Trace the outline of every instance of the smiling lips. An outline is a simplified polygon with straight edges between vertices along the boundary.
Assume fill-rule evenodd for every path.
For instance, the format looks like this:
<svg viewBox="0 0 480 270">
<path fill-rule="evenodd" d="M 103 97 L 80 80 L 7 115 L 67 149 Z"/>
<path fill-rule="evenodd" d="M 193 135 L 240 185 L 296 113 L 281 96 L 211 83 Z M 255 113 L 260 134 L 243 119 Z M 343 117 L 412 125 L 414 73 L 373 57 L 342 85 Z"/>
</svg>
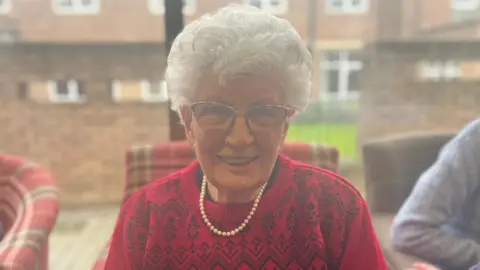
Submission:
<svg viewBox="0 0 480 270">
<path fill-rule="evenodd" d="M 218 156 L 219 159 L 223 162 L 229 164 L 227 165 L 236 166 L 244 166 L 249 164 L 254 161 L 258 158 L 258 156 L 244 157 L 234 157 Z"/>
</svg>

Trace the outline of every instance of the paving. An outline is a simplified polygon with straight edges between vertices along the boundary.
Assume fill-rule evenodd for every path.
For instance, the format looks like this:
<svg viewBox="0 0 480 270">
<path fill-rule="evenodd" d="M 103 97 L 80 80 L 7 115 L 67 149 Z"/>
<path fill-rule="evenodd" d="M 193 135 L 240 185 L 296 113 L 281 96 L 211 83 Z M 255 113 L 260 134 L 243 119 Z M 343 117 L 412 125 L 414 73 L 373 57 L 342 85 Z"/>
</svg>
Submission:
<svg viewBox="0 0 480 270">
<path fill-rule="evenodd" d="M 113 231 L 118 213 L 118 207 L 96 207 L 96 208 L 69 210 L 62 210 L 57 220 L 57 223 L 50 237 L 50 253 L 49 258 L 50 270 L 90 270 L 105 247 Z"/>
</svg>

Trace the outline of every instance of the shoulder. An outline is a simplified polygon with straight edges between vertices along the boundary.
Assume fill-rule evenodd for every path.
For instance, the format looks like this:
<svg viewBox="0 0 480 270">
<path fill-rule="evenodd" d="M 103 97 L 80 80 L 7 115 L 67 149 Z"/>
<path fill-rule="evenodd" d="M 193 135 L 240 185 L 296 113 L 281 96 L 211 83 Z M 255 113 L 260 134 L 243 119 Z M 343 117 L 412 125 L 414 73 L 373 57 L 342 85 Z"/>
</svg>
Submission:
<svg viewBox="0 0 480 270">
<path fill-rule="evenodd" d="M 480 133 L 480 119 L 475 119 L 477 120 L 472 121 L 468 124 L 466 126 L 462 131 L 461 133 L 468 134 L 474 134 L 479 135 Z"/>
<path fill-rule="evenodd" d="M 339 206 L 346 208 L 355 208 L 364 205 L 365 201 L 360 192 L 356 189 L 354 185 L 337 173 L 315 166 L 298 162 L 293 162 L 293 180 L 304 184 L 301 184 L 300 192 L 305 193 L 310 198 L 320 204 L 338 207 Z M 336 202 L 333 205 L 332 202 Z"/>
<path fill-rule="evenodd" d="M 193 162 L 184 169 L 173 173 L 166 176 L 153 181 L 143 186 L 136 191 L 131 197 L 133 199 L 143 196 L 146 200 L 151 201 L 155 201 L 161 198 L 171 198 L 172 196 L 181 194 L 180 190 L 185 186 L 186 179 L 190 180 L 195 177 L 197 166 L 197 162 Z"/>
<path fill-rule="evenodd" d="M 182 170 L 173 173 L 167 176 L 160 178 L 145 185 L 140 188 L 133 194 L 130 197 L 124 204 L 125 211 L 130 207 L 139 208 L 144 207 L 148 209 L 164 205 L 167 201 L 177 201 L 181 202 L 184 201 L 184 195 L 189 193 L 186 189 L 196 185 L 191 185 L 191 180 L 195 178 L 198 166 L 198 162 L 195 161 Z"/>
<path fill-rule="evenodd" d="M 480 120 L 475 120 L 466 125 L 456 136 L 441 149 L 439 156 L 433 167 L 439 169 L 447 164 L 449 168 L 457 169 L 457 167 L 468 167 L 480 174 L 480 171 L 476 170 L 477 166 L 480 161 Z"/>
<path fill-rule="evenodd" d="M 451 142 L 450 144 L 454 144 L 454 145 L 458 144 L 476 146 L 480 145 L 480 120 L 476 120 L 467 124 L 455 137 Z"/>
<path fill-rule="evenodd" d="M 466 125 L 452 140 L 446 147 L 448 150 L 448 145 L 452 148 L 459 148 L 467 150 L 479 149 L 480 145 L 480 120 L 475 120 Z"/>
</svg>

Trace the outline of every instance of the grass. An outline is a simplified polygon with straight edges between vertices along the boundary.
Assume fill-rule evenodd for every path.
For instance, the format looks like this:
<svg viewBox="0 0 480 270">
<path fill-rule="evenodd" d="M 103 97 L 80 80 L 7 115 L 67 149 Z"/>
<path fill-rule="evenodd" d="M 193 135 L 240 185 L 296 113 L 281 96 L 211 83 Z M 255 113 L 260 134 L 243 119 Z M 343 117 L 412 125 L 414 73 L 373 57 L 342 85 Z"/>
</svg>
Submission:
<svg viewBox="0 0 480 270">
<path fill-rule="evenodd" d="M 289 129 L 287 140 L 290 140 L 308 142 L 323 143 L 337 147 L 340 153 L 340 158 L 351 158 L 353 159 L 357 157 L 357 142 L 356 138 L 357 134 L 356 126 L 352 124 L 318 123 L 313 124 L 292 124 Z"/>
</svg>

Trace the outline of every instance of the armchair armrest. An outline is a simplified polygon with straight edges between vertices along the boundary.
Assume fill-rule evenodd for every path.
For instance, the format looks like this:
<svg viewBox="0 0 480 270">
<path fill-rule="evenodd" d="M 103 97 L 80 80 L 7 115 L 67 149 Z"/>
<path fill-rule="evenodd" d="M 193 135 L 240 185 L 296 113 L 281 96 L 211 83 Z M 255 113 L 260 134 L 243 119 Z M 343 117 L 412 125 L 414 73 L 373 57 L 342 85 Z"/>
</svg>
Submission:
<svg viewBox="0 0 480 270">
<path fill-rule="evenodd" d="M 392 246 L 390 233 L 391 229 L 392 222 L 395 215 L 393 214 L 383 214 L 377 213 L 372 215 L 372 221 L 385 258 L 387 262 L 388 268 L 391 270 L 400 270 L 409 269 L 415 263 L 429 263 L 413 256 L 410 256 L 395 250 Z"/>
<path fill-rule="evenodd" d="M 46 258 L 48 253 L 48 237 L 55 224 L 59 208 L 58 190 L 49 174 L 42 169 L 34 165 L 24 163 L 14 176 L 6 182 L 1 184 L 7 185 L 11 194 L 8 201 L 3 203 L 8 204 L 16 213 L 11 218 L 11 225 L 6 234 L 0 243 L 0 267 L 2 270 L 19 269 L 47 269 L 47 262 Z"/>
</svg>

